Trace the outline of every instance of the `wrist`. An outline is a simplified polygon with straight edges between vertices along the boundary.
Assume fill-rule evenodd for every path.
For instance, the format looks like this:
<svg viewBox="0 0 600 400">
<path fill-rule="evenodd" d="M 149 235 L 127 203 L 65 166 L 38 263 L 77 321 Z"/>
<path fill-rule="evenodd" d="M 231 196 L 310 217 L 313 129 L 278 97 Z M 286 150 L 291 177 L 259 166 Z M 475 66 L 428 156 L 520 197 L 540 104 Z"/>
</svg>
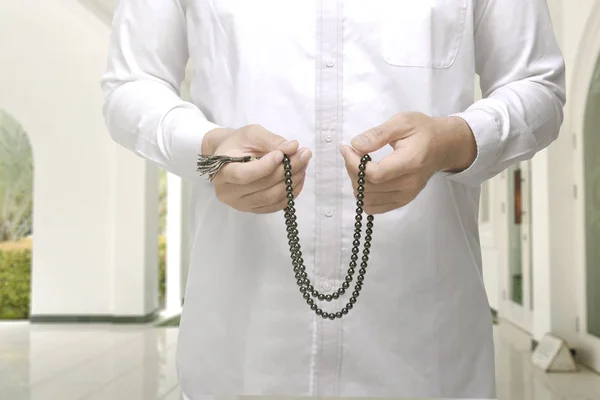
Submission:
<svg viewBox="0 0 600 400">
<path fill-rule="evenodd" d="M 214 155 L 215 150 L 217 149 L 224 139 L 234 132 L 234 130 L 229 128 L 224 128 L 220 127 L 211 130 L 206 133 L 202 141 L 201 150 L 201 155 Z"/>
<path fill-rule="evenodd" d="M 470 167 L 477 157 L 477 144 L 471 128 L 465 120 L 456 116 L 450 116 L 452 117 L 436 118 L 436 134 L 439 164 L 437 170 L 445 172 L 460 172 L 465 170 Z"/>
</svg>

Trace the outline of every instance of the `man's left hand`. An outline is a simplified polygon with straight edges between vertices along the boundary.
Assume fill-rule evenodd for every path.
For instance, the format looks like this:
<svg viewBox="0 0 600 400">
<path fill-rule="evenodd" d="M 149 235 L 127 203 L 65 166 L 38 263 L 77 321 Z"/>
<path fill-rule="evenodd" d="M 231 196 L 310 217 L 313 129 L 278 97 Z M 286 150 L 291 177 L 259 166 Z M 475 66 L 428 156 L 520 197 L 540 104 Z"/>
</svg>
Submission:
<svg viewBox="0 0 600 400">
<path fill-rule="evenodd" d="M 355 196 L 357 192 L 357 175 L 361 156 L 367 153 L 371 153 L 389 144 L 394 149 L 393 153 L 378 162 L 368 162 L 365 172 L 366 176 L 364 187 L 364 211 L 369 214 L 381 214 L 402 207 L 410 202 L 420 193 L 434 173 L 441 171 L 457 172 L 468 168 L 476 158 L 477 148 L 473 134 L 466 121 L 458 117 L 433 118 L 418 112 L 398 113 L 386 122 L 359 135 L 352 140 L 352 147 L 342 146 L 341 151 L 346 163 L 348 173 L 353 183 Z"/>
</svg>

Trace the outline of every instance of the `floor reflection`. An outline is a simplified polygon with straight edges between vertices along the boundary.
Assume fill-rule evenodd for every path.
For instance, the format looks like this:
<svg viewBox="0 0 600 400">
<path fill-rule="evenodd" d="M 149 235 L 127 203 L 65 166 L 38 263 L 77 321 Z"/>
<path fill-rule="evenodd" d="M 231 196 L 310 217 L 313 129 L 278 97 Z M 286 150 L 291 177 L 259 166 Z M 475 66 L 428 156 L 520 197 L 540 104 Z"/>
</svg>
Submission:
<svg viewBox="0 0 600 400">
<path fill-rule="evenodd" d="M 74 325 L 30 325 L 24 322 L 2 322 L 0 326 L 0 399 L 13 400 L 141 400 L 156 399 L 181 400 L 175 367 L 176 328 L 157 328 L 150 326 Z M 600 400 L 600 376 L 585 368 L 574 374 L 545 374 L 529 364 L 529 337 L 508 323 L 502 323 L 495 328 L 498 399 L 503 400 Z M 231 400 L 229 396 L 218 400 Z"/>
</svg>

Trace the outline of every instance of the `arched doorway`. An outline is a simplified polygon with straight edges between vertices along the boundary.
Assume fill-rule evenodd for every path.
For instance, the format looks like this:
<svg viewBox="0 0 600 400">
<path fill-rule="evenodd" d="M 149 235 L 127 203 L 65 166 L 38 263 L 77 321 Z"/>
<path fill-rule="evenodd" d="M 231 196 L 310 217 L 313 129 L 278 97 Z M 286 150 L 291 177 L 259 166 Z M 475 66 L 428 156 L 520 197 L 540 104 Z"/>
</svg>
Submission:
<svg viewBox="0 0 600 400">
<path fill-rule="evenodd" d="M 26 132 L 14 117 L 4 110 L 0 109 L 0 319 L 25 319 L 29 318 L 30 302 L 32 223 L 33 201 L 33 158 L 31 146 Z"/>
</svg>

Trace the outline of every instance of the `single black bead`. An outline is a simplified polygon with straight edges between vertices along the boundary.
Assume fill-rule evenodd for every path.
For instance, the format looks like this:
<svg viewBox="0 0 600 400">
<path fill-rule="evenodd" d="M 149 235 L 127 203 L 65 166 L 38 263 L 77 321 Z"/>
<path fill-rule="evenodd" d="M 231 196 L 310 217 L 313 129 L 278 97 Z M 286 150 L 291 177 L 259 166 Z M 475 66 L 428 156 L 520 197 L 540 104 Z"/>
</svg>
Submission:
<svg viewBox="0 0 600 400">
<path fill-rule="evenodd" d="M 315 311 L 316 315 L 321 316 L 323 313 L 324 312 L 320 309 L 318 307 Z"/>
<path fill-rule="evenodd" d="M 358 207 L 356 210 L 357 215 L 358 214 L 362 214 L 363 213 L 363 209 L 362 207 Z"/>
<path fill-rule="evenodd" d="M 354 291 L 352 294 L 353 297 L 358 298 L 360 294 L 358 291 Z"/>
<path fill-rule="evenodd" d="M 307 288 L 305 286 L 301 286 L 299 289 L 301 293 L 305 293 L 307 292 Z"/>
<path fill-rule="evenodd" d="M 366 234 L 368 235 L 372 235 L 373 232 L 371 228 L 369 228 L 366 230 Z"/>
<path fill-rule="evenodd" d="M 325 312 L 323 312 L 321 316 L 322 316 L 323 319 L 328 319 L 329 317 L 329 313 Z"/>
<path fill-rule="evenodd" d="M 365 162 L 371 161 L 371 158 L 369 154 L 365 154 L 361 159 L 361 162 L 367 163 Z"/>
<path fill-rule="evenodd" d="M 292 193 L 292 197 L 293 195 L 293 188 L 292 186 L 288 186 L 286 187 L 286 191 L 289 195 L 289 193 Z"/>
<path fill-rule="evenodd" d="M 348 310 L 345 306 L 344 308 L 342 308 L 341 312 L 343 315 L 347 315 L 348 314 Z"/>
<path fill-rule="evenodd" d="M 310 308 L 312 308 L 310 309 L 314 311 L 318 310 L 318 306 L 317 305 L 313 303 Z"/>
<path fill-rule="evenodd" d="M 354 276 L 355 270 L 354 268 L 353 268 L 349 268 L 348 271 L 348 275 L 352 276 L 353 274 Z"/>
<path fill-rule="evenodd" d="M 360 185 L 364 185 L 365 183 L 365 179 L 363 178 L 359 178 L 357 182 L 359 186 Z"/>
<path fill-rule="evenodd" d="M 364 245 L 365 249 L 369 249 L 371 247 L 371 243 L 369 242 L 365 242 Z"/>
<path fill-rule="evenodd" d="M 369 221 L 368 223 L 367 221 L 367 228 L 368 228 L 372 229 L 373 227 L 373 223 Z M 369 216 L 371 216 L 370 214 Z"/>
<path fill-rule="evenodd" d="M 345 293 L 345 289 L 343 288 L 339 288 L 337 292 L 339 295 L 340 296 L 344 295 Z"/>
<path fill-rule="evenodd" d="M 312 292 L 311 290 L 311 295 L 316 298 L 318 297 L 319 293 L 318 291 L 314 290 Z"/>
<path fill-rule="evenodd" d="M 335 315 L 334 313 L 329 313 L 328 317 L 330 320 L 334 320 L 336 316 Z"/>
<path fill-rule="evenodd" d="M 356 297 L 351 297 L 349 301 L 350 301 L 351 304 L 355 304 L 357 301 Z"/>
<path fill-rule="evenodd" d="M 357 283 L 355 287 L 355 291 L 360 292 L 362 289 L 362 284 L 358 283 Z"/>
<path fill-rule="evenodd" d="M 364 187 L 363 185 L 359 185 L 357 188 L 357 191 L 360 193 L 364 192 Z"/>
<path fill-rule="evenodd" d="M 335 314 L 336 318 L 341 319 L 343 315 L 342 312 L 338 312 Z"/>
<path fill-rule="evenodd" d="M 291 178 L 286 178 L 285 181 L 285 185 L 288 186 L 292 185 L 292 181 Z"/>
<path fill-rule="evenodd" d="M 361 268 L 360 270 L 359 268 L 359 274 L 363 275 L 366 274 L 366 270 L 365 268 Z"/>
<path fill-rule="evenodd" d="M 348 282 L 343 282 L 342 284 L 342 288 L 344 289 L 348 289 L 350 285 L 349 284 Z"/>
<path fill-rule="evenodd" d="M 287 194 L 287 198 L 291 200 L 292 198 L 293 200 L 294 196 L 292 192 L 288 192 Z"/>
<path fill-rule="evenodd" d="M 298 279 L 297 282 L 298 286 L 302 286 L 304 283 L 304 279 L 302 278 Z"/>
<path fill-rule="evenodd" d="M 362 200 L 357 200 L 356 204 L 358 208 L 359 207 L 363 207 L 364 203 Z"/>
<path fill-rule="evenodd" d="M 302 278 L 307 278 L 307 273 L 305 272 L 301 272 L 301 274 L 300 274 Z"/>
<path fill-rule="evenodd" d="M 362 162 L 359 166 L 359 170 L 361 171 L 365 171 L 366 167 L 364 163 L 363 165 Z"/>
<path fill-rule="evenodd" d="M 368 265 L 368 263 L 364 261 L 363 261 L 360 266 L 363 268 L 366 268 Z"/>
<path fill-rule="evenodd" d="M 315 288 L 311 285 L 309 285 L 306 287 L 307 291 L 312 292 L 314 289 Z"/>
<path fill-rule="evenodd" d="M 291 164 L 287 163 L 284 163 L 284 167 L 285 171 L 290 171 L 291 169 Z"/>
<path fill-rule="evenodd" d="M 353 242 L 353 246 L 358 246 L 360 245 L 360 241 L 358 240 L 354 240 Z"/>
<path fill-rule="evenodd" d="M 329 302 L 332 301 L 332 295 L 326 295 L 325 298 L 325 300 Z"/>
<path fill-rule="evenodd" d="M 358 221 L 362 221 L 362 216 L 361 214 L 357 214 L 355 217 L 355 220 Z"/>
<path fill-rule="evenodd" d="M 353 248 L 352 251 L 353 254 L 357 254 L 359 251 L 359 249 L 357 248 Z"/>
<path fill-rule="evenodd" d="M 362 223 L 360 221 L 356 221 L 358 222 L 355 222 L 355 228 L 358 230 L 362 228 Z"/>
<path fill-rule="evenodd" d="M 349 303 L 347 303 L 346 306 L 347 309 L 350 310 L 353 308 L 353 303 L 351 302 Z"/>
<path fill-rule="evenodd" d="M 339 297 L 339 296 L 338 292 L 335 292 L 331 295 L 333 299 L 338 299 Z"/>
<path fill-rule="evenodd" d="M 364 178 L 365 176 L 365 172 L 363 171 L 359 171 L 358 173 L 358 177 L 360 178 Z"/>
<path fill-rule="evenodd" d="M 300 272 L 298 272 L 295 274 L 295 278 L 297 279 L 301 279 L 302 278 Z"/>
<path fill-rule="evenodd" d="M 351 256 L 351 260 L 354 261 L 356 261 L 358 259 L 358 255 L 356 254 L 352 254 Z"/>
<path fill-rule="evenodd" d="M 356 261 L 351 261 L 349 265 L 351 268 L 355 268 L 357 265 Z"/>
<path fill-rule="evenodd" d="M 290 171 L 286 171 L 284 176 L 286 177 L 284 178 L 291 178 L 292 174 Z"/>
<path fill-rule="evenodd" d="M 374 216 L 370 215 L 368 218 L 368 219 L 371 223 L 374 219 Z"/>
<path fill-rule="evenodd" d="M 310 298 L 310 294 L 308 293 L 304 293 L 303 296 L 303 298 L 307 300 L 311 300 L 312 301 Z"/>
<path fill-rule="evenodd" d="M 357 278 L 357 279 L 359 282 L 363 282 L 364 281 L 364 277 L 363 275 L 359 275 Z"/>
<path fill-rule="evenodd" d="M 354 239 L 355 239 L 357 240 L 361 238 L 361 237 L 360 233 L 354 233 L 354 237 L 353 235 Z"/>
<path fill-rule="evenodd" d="M 352 276 L 348 275 L 345 278 L 345 283 L 348 283 L 352 281 L 353 280 Z"/>
<path fill-rule="evenodd" d="M 325 296 L 324 294 L 320 294 L 319 293 L 318 298 L 320 301 L 324 301 L 325 300 Z"/>
<path fill-rule="evenodd" d="M 357 199 L 359 200 L 363 200 L 364 198 L 364 193 L 358 193 L 357 195 Z"/>
<path fill-rule="evenodd" d="M 310 298 L 303 297 L 305 298 L 308 305 L 311 306 L 315 303 L 314 302 L 313 299 L 309 297 Z"/>
</svg>

